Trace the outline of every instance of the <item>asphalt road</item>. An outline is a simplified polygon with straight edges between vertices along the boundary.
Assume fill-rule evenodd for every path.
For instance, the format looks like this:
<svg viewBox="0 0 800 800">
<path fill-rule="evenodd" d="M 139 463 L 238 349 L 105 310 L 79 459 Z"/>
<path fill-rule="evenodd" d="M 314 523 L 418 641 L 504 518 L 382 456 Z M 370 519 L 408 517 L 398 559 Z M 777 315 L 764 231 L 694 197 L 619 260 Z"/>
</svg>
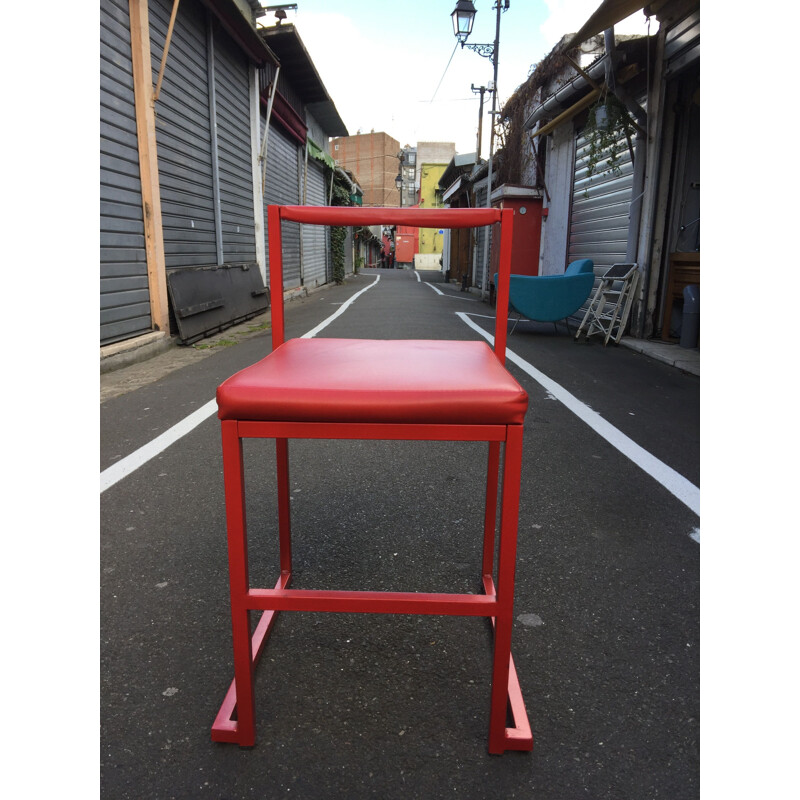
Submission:
<svg viewBox="0 0 800 800">
<path fill-rule="evenodd" d="M 533 798 L 537 800 L 687 798 L 699 797 L 699 534 L 699 379 L 622 348 L 575 341 L 551 326 L 520 322 L 508 348 L 535 371 L 508 364 L 531 398 L 526 420 L 513 653 L 534 735 L 534 751 L 494 756 L 487 753 L 491 645 L 489 623 L 480 619 L 288 613 L 279 619 L 257 672 L 257 745 L 252 749 L 210 742 L 210 728 L 232 676 L 222 473 L 219 424 L 214 413 L 101 494 L 101 791 L 104 798 Z M 293 587 L 464 592 L 479 590 L 485 443 L 294 442 L 290 446 L 294 562 Z M 341 287 L 332 286 L 287 305 L 287 336 L 301 335 L 325 320 L 355 293 L 381 278 L 318 335 L 335 337 L 480 339 L 458 312 L 490 331 L 492 308 L 430 273 L 367 269 Z M 262 331 L 101 404 L 101 473 L 209 403 L 220 381 L 269 352 L 269 333 Z M 252 584 L 272 586 L 278 572 L 271 443 L 246 442 Z"/>
</svg>

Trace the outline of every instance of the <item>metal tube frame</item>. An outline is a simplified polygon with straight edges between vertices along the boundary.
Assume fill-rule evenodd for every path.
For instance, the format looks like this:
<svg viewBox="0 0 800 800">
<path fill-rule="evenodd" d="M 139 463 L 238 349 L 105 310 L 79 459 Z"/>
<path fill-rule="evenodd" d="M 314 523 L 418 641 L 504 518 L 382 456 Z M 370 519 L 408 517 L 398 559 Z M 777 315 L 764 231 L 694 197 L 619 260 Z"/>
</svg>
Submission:
<svg viewBox="0 0 800 800">
<path fill-rule="evenodd" d="M 511 750 L 532 751 L 533 739 L 511 651 L 514 588 L 522 456 L 523 425 L 519 424 L 454 425 L 278 422 L 226 419 L 221 422 L 233 638 L 234 677 L 212 727 L 211 740 L 249 747 L 255 744 L 254 670 L 280 611 L 321 611 L 345 613 L 387 613 L 486 617 L 491 620 L 494 636 L 488 746 L 491 755 Z M 288 440 L 292 438 L 384 440 L 488 441 L 488 455 L 482 562 L 481 594 L 315 590 L 289 589 L 292 575 Z M 272 438 L 276 441 L 280 577 L 272 589 L 252 588 L 249 581 L 243 449 L 244 438 Z M 280 220 L 288 218 L 314 225 L 342 221 L 341 211 L 353 211 L 343 217 L 352 225 L 362 218 L 384 217 L 418 224 L 426 216 L 410 209 L 314 209 L 314 213 L 272 206 L 269 210 L 272 297 L 283 297 L 275 288 L 281 282 Z M 452 210 L 438 211 L 436 225 L 457 221 L 456 228 L 502 221 L 500 284 L 508 287 L 512 211 L 475 210 L 453 215 Z M 507 321 L 507 301 L 499 297 L 495 354 L 503 362 Z M 283 308 L 279 299 L 273 311 L 273 350 L 283 342 Z M 263 612 L 251 638 L 250 611 Z M 498 489 L 501 497 L 499 528 L 497 532 Z M 499 539 L 497 565 L 495 561 L 496 533 Z"/>
</svg>

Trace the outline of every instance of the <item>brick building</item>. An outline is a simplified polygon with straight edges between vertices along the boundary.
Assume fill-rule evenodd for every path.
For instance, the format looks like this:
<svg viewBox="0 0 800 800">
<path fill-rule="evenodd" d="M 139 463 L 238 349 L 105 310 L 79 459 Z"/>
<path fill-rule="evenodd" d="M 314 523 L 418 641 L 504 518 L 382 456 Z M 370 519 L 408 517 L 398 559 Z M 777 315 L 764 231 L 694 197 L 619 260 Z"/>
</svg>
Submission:
<svg viewBox="0 0 800 800">
<path fill-rule="evenodd" d="M 400 143 L 385 132 L 373 132 L 331 139 L 330 153 L 339 166 L 353 172 L 364 191 L 363 206 L 397 206 L 399 202 L 399 194 L 395 184 L 395 179 L 398 174 Z"/>
</svg>

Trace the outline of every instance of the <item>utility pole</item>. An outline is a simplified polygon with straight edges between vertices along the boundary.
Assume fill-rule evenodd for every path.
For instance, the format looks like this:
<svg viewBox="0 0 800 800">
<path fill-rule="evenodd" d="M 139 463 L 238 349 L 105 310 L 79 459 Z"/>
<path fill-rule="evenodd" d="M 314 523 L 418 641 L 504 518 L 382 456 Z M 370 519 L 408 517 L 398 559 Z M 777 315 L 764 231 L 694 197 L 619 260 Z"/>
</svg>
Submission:
<svg viewBox="0 0 800 800">
<path fill-rule="evenodd" d="M 480 93 L 480 97 L 479 116 L 477 137 L 476 158 L 476 163 L 480 160 L 482 136 L 482 125 L 484 101 L 484 97 L 486 90 L 486 86 L 475 87 L 473 83 L 471 86 L 473 93 Z"/>
<path fill-rule="evenodd" d="M 492 93 L 492 105 L 490 123 L 490 148 L 488 170 L 486 207 L 491 209 L 491 198 L 493 171 L 494 139 L 495 127 L 495 116 L 497 112 L 497 90 L 499 46 L 501 14 L 503 9 L 501 0 L 496 0 L 495 7 L 497 12 L 496 19 L 496 33 L 492 51 L 493 73 L 493 81 L 490 88 Z M 492 233 L 487 229 L 484 244 L 484 272 L 482 290 L 481 295 L 484 299 L 488 290 L 489 256 L 489 241 Z M 508 8 L 508 0 L 504 3 Z"/>
</svg>

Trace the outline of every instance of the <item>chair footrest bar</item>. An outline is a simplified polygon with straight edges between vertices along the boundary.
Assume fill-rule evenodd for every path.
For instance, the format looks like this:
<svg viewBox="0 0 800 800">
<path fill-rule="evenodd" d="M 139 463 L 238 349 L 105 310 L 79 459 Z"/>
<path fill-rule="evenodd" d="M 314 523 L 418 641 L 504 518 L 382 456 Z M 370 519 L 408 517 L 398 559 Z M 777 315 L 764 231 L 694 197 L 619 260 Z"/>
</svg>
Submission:
<svg viewBox="0 0 800 800">
<path fill-rule="evenodd" d="M 497 599 L 485 595 L 475 594 L 451 594 L 408 592 L 300 590 L 279 590 L 251 589 L 247 595 L 247 606 L 252 609 L 336 612 L 449 615 L 462 616 L 493 616 L 496 612 Z"/>
<path fill-rule="evenodd" d="M 514 723 L 514 728 L 505 728 L 504 747 L 500 752 L 508 750 L 532 751 L 533 747 L 533 737 L 512 655 L 509 655 L 508 699 L 511 713 Z M 492 577 L 484 574 L 483 579 L 484 589 L 487 595 L 496 597 L 496 591 Z M 496 618 L 490 617 L 494 628 Z"/>
<path fill-rule="evenodd" d="M 232 719 L 235 711 L 237 701 L 235 680 L 233 680 L 228 690 L 212 727 L 212 741 L 238 743 L 237 726 L 236 721 Z M 252 637 L 252 659 L 254 666 L 259 659 L 277 617 L 277 611 L 266 610 L 261 616 Z M 276 588 L 285 589 L 291 581 L 291 573 L 283 572 L 277 582 Z"/>
</svg>

